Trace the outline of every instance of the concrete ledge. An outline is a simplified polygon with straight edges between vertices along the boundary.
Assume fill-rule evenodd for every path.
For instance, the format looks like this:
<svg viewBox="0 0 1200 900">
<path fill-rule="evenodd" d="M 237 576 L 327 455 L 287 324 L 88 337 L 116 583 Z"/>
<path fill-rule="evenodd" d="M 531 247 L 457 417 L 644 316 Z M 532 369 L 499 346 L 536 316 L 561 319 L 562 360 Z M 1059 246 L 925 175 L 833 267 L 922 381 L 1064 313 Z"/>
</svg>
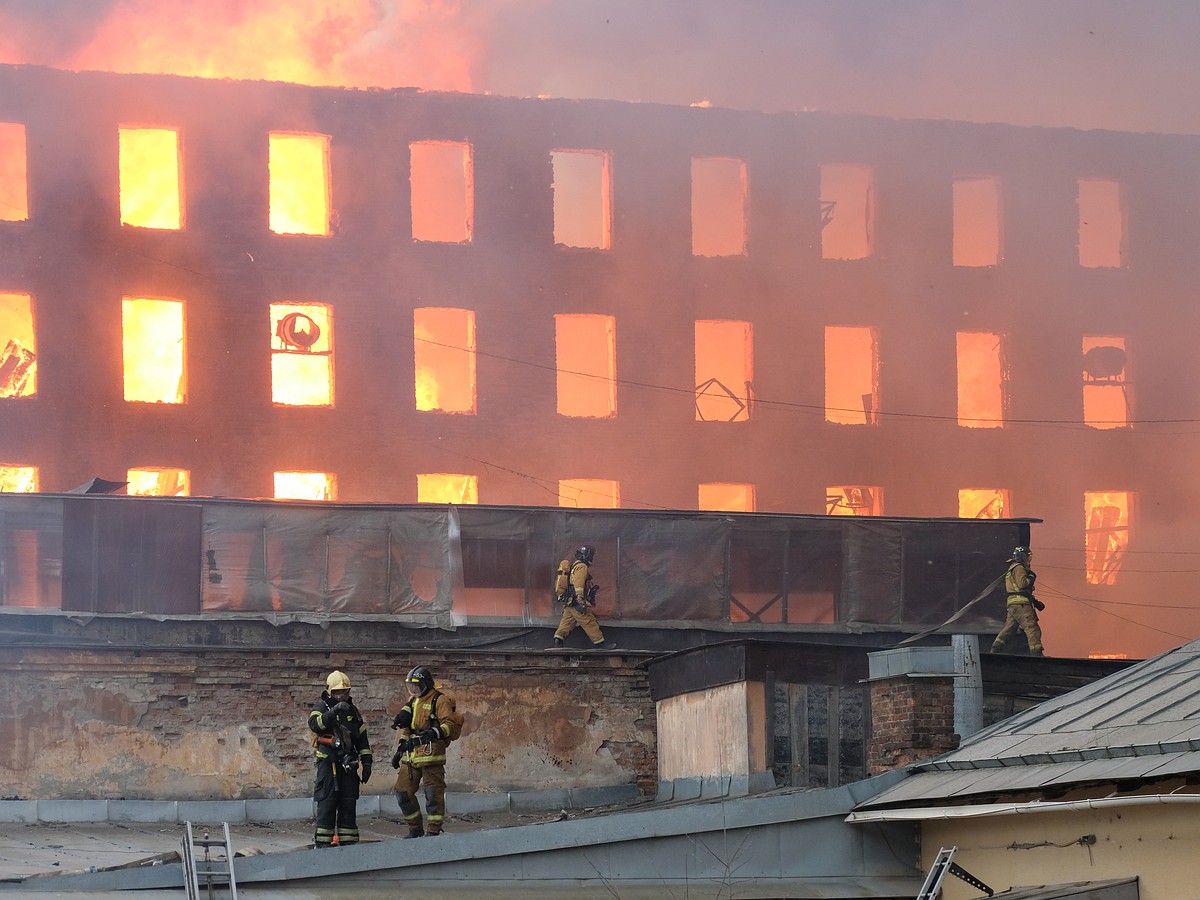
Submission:
<svg viewBox="0 0 1200 900">
<path fill-rule="evenodd" d="M 107 801 L 101 800 L 35 800 L 37 807 L 37 821 L 45 823 L 69 823 L 102 822 L 108 819 Z"/>
<path fill-rule="evenodd" d="M 110 800 L 107 804 L 108 822 L 159 823 L 175 823 L 179 821 L 177 811 L 178 801 L 124 800 Z"/>
<path fill-rule="evenodd" d="M 758 772 L 750 775 L 724 776 L 686 777 L 658 783 L 655 800 L 661 802 L 703 799 L 740 797 L 776 790 L 773 772 Z"/>
<path fill-rule="evenodd" d="M 28 800 L 6 800 L 0 802 L 0 822 L 7 823 L 34 823 L 39 821 L 37 811 L 38 801 Z"/>
<path fill-rule="evenodd" d="M 231 800 L 0 800 L 0 823 L 81 823 L 92 822 L 181 824 L 185 822 L 209 825 L 225 822 L 233 824 L 311 819 L 315 812 L 311 797 L 266 799 Z M 562 809 L 579 809 L 616 804 L 637 799 L 642 795 L 635 784 L 514 792 L 447 792 L 447 805 L 450 815 L 501 812 L 539 812 Z M 361 795 L 357 808 L 360 815 L 382 815 L 400 819 L 401 813 L 394 792 Z M 699 797 L 699 779 L 695 788 Z"/>
</svg>

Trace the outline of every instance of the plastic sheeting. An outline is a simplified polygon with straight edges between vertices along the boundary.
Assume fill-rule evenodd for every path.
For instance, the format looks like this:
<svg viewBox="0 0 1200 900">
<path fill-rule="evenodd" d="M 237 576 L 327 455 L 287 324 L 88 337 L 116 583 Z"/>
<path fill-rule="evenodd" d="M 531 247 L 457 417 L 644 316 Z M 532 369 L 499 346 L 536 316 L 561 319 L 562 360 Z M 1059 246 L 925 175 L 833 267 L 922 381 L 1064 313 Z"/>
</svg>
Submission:
<svg viewBox="0 0 1200 900">
<path fill-rule="evenodd" d="M 0 607 L 41 607 L 86 612 L 188 615 L 259 614 L 270 617 L 388 616 L 413 624 L 452 628 L 455 621 L 530 621 L 558 615 L 550 596 L 557 563 L 585 544 L 596 549 L 593 567 L 600 618 L 658 625 L 681 623 L 746 623 L 854 631 L 879 630 L 916 632 L 942 623 L 1002 573 L 1012 546 L 1029 543 L 1029 520 L 963 520 L 470 506 L 402 506 L 319 504 L 224 499 L 0 494 Z M 959 619 L 966 631 L 995 629 L 1004 613 L 1002 596 Z"/>
</svg>

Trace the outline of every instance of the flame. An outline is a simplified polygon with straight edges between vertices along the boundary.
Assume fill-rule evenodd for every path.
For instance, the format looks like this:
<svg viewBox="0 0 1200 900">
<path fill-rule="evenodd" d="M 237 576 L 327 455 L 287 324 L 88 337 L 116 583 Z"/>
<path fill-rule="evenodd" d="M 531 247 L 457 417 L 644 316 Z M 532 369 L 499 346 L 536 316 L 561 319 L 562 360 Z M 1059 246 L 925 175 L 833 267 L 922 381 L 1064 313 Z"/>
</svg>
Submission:
<svg viewBox="0 0 1200 900">
<path fill-rule="evenodd" d="M 455 504 L 478 504 L 478 476 L 471 475 L 440 473 L 418 474 L 418 503 Z"/>
<path fill-rule="evenodd" d="M 37 370 L 35 336 L 30 295 L 21 293 L 0 293 L 0 398 L 36 395 L 36 382 Z"/>
<path fill-rule="evenodd" d="M 186 381 L 184 345 L 184 310 L 182 301 L 125 297 L 122 304 L 124 397 L 128 401 L 182 403 L 186 401 Z"/>
<path fill-rule="evenodd" d="M 0 122 L 0 221 L 23 221 L 29 217 L 28 200 L 26 144 L 25 128 L 22 124 Z"/>
<path fill-rule="evenodd" d="M 696 321 L 695 328 L 696 419 L 700 421 L 734 422 L 747 420 L 750 416 L 749 394 L 753 378 L 753 357 L 752 324 L 739 321 Z"/>
<path fill-rule="evenodd" d="M 1130 658 L 1128 653 L 1102 652 L 1092 651 L 1087 654 L 1087 659 L 1099 659 L 1122 660 Z"/>
<path fill-rule="evenodd" d="M 993 519 L 1002 518 L 1010 516 L 1008 491 L 1001 489 L 960 489 L 959 494 L 959 510 L 958 514 L 959 518 Z"/>
<path fill-rule="evenodd" d="M 616 414 L 615 355 L 615 321 L 613 317 L 601 315 L 556 315 L 557 410 L 560 415 L 581 417 L 610 418 Z"/>
<path fill-rule="evenodd" d="M 269 135 L 269 227 L 274 233 L 326 236 L 330 233 L 330 200 L 329 137 L 325 135 L 274 132 Z"/>
<path fill-rule="evenodd" d="M 0 465 L 0 492 L 19 493 L 33 493 L 38 491 L 38 468 L 29 466 Z"/>
<path fill-rule="evenodd" d="M 279 499 L 310 500 L 317 501 L 333 501 L 337 499 L 337 479 L 335 474 L 318 472 L 293 472 L 274 472 L 274 498 Z"/>
<path fill-rule="evenodd" d="M 954 178 L 952 193 L 953 226 L 952 235 L 952 251 L 953 265 L 983 267 L 998 265 L 1001 258 L 1000 196 L 998 179 L 993 177 Z"/>
<path fill-rule="evenodd" d="M 272 401 L 277 404 L 303 406 L 327 406 L 333 404 L 332 309 L 327 305 L 278 303 L 270 305 L 272 384 Z M 295 313 L 303 325 L 295 326 L 306 335 L 304 344 L 289 343 L 281 334 L 281 321 Z M 315 327 L 315 333 L 307 330 Z"/>
<path fill-rule="evenodd" d="M 751 484 L 725 483 L 708 483 L 698 485 L 698 509 L 714 511 L 749 512 L 755 511 L 756 497 L 755 487 Z"/>
<path fill-rule="evenodd" d="M 182 218 L 178 134 L 174 130 L 143 128 L 119 128 L 119 162 L 120 212 L 122 224 L 159 229 L 181 229 L 183 222 Z"/>
<path fill-rule="evenodd" d="M 559 481 L 558 505 L 562 507 L 579 508 L 620 508 L 620 491 L 619 482 L 605 479 L 564 479 Z"/>
<path fill-rule="evenodd" d="M 833 486 L 826 489 L 826 513 L 830 515 L 865 516 L 881 515 L 881 488 L 872 486 Z"/>
<path fill-rule="evenodd" d="M 963 427 L 980 428 L 1003 428 L 1004 368 L 1001 350 L 1001 336 L 985 332 L 957 332 L 957 356 L 958 424 Z"/>
<path fill-rule="evenodd" d="M 842 424 L 876 424 L 878 404 L 878 364 L 877 335 L 875 329 L 864 327 L 832 327 L 825 328 L 825 421 Z"/>
<path fill-rule="evenodd" d="M 166 468 L 146 468 L 144 469 L 129 469 L 127 473 L 128 486 L 125 492 L 129 495 L 162 496 L 190 496 L 190 472 L 186 470 Z"/>
<path fill-rule="evenodd" d="M 473 311 L 460 309 L 423 308 L 414 310 L 414 343 L 417 409 L 456 413 L 472 413 L 476 412 L 475 343 L 475 320 Z"/>
<path fill-rule="evenodd" d="M 454 0 L 401 0 L 384 4 L 374 0 L 218 0 L 201 3 L 184 0 L 111 0 L 78 8 L 66 5 L 62 14 L 86 22 L 88 29 L 61 25 L 63 34 L 86 34 L 86 43 L 40 39 L 39 26 L 50 30 L 58 4 L 45 4 L 24 18 L 20 13 L 0 13 L 0 60 L 71 69 L 175 74 L 217 78 L 259 79 L 354 87 L 418 87 L 433 90 L 472 91 L 474 70 L 480 66 L 490 17 L 475 12 L 465 16 L 463 4 Z"/>
<path fill-rule="evenodd" d="M 1129 541 L 1130 520 L 1129 516 L 1130 494 L 1126 492 L 1086 492 L 1085 497 L 1086 529 L 1086 579 L 1089 584 L 1115 584 Z"/>
<path fill-rule="evenodd" d="M 1098 380 L 1089 379 L 1085 371 L 1083 390 L 1084 422 L 1091 427 L 1099 429 L 1116 429 L 1128 427 L 1129 413 L 1125 370 L 1118 374 L 1105 376 Z M 1098 347 L 1114 347 L 1124 351 L 1125 343 L 1124 338 L 1112 337 L 1084 336 L 1082 350 L 1085 355 L 1091 350 Z"/>
</svg>

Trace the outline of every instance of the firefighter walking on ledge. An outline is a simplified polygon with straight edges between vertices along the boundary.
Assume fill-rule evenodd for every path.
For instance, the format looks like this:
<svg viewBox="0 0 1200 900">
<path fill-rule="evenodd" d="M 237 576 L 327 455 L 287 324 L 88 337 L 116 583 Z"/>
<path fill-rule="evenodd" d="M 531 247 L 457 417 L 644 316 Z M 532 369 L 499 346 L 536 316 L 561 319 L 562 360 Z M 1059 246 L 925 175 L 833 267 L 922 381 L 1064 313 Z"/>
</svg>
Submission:
<svg viewBox="0 0 1200 900">
<path fill-rule="evenodd" d="M 1034 595 L 1036 575 L 1030 567 L 1032 554 L 1028 547 L 1019 546 L 1014 549 L 1009 561 L 1010 565 L 1005 576 L 1005 584 L 1007 595 L 1005 624 L 996 637 L 991 649 L 993 653 L 1002 652 L 1005 645 L 1018 629 L 1023 631 L 1026 637 L 1030 656 L 1040 657 L 1044 655 L 1041 631 L 1037 613 L 1046 607 Z"/>
<path fill-rule="evenodd" d="M 409 829 L 408 838 L 439 835 L 442 831 L 445 815 L 445 765 L 448 746 L 461 732 L 463 717 L 456 711 L 454 699 L 436 688 L 433 674 L 426 666 L 417 666 L 404 677 L 409 700 L 393 720 L 392 727 L 400 732 L 397 749 L 391 760 L 393 768 L 399 769 L 394 788 L 403 818 Z M 425 815 L 424 820 L 416 793 L 424 785 Z"/>
<path fill-rule="evenodd" d="M 314 799 L 316 806 L 314 845 L 318 849 L 331 847 L 335 843 L 340 846 L 359 843 L 359 834 L 356 819 L 356 806 L 360 791 L 359 770 L 361 766 L 361 783 L 366 783 L 371 775 L 373 759 L 364 719 L 350 697 L 351 685 L 348 677 L 341 671 L 334 671 L 327 677 L 327 689 L 309 714 L 308 725 L 316 760 Z"/>
<path fill-rule="evenodd" d="M 593 583 L 590 569 L 595 553 L 595 548 L 585 545 L 576 550 L 573 563 L 564 559 L 559 566 L 556 578 L 555 601 L 564 605 L 560 622 L 554 634 L 552 650 L 564 648 L 565 640 L 577 626 L 582 628 L 596 649 L 615 649 L 615 643 L 606 641 L 594 612 L 595 598 L 598 586 Z"/>
</svg>

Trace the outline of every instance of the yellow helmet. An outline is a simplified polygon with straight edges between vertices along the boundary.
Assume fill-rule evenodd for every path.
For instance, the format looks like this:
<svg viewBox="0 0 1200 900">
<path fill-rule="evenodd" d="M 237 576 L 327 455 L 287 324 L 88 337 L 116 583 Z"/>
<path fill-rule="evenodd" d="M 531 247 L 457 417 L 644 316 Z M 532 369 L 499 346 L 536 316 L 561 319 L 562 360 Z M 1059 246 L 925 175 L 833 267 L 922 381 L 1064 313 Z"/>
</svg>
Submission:
<svg viewBox="0 0 1200 900">
<path fill-rule="evenodd" d="M 336 670 L 327 677 L 327 687 L 329 691 L 346 690 L 351 690 L 351 683 L 345 673 Z"/>
</svg>

